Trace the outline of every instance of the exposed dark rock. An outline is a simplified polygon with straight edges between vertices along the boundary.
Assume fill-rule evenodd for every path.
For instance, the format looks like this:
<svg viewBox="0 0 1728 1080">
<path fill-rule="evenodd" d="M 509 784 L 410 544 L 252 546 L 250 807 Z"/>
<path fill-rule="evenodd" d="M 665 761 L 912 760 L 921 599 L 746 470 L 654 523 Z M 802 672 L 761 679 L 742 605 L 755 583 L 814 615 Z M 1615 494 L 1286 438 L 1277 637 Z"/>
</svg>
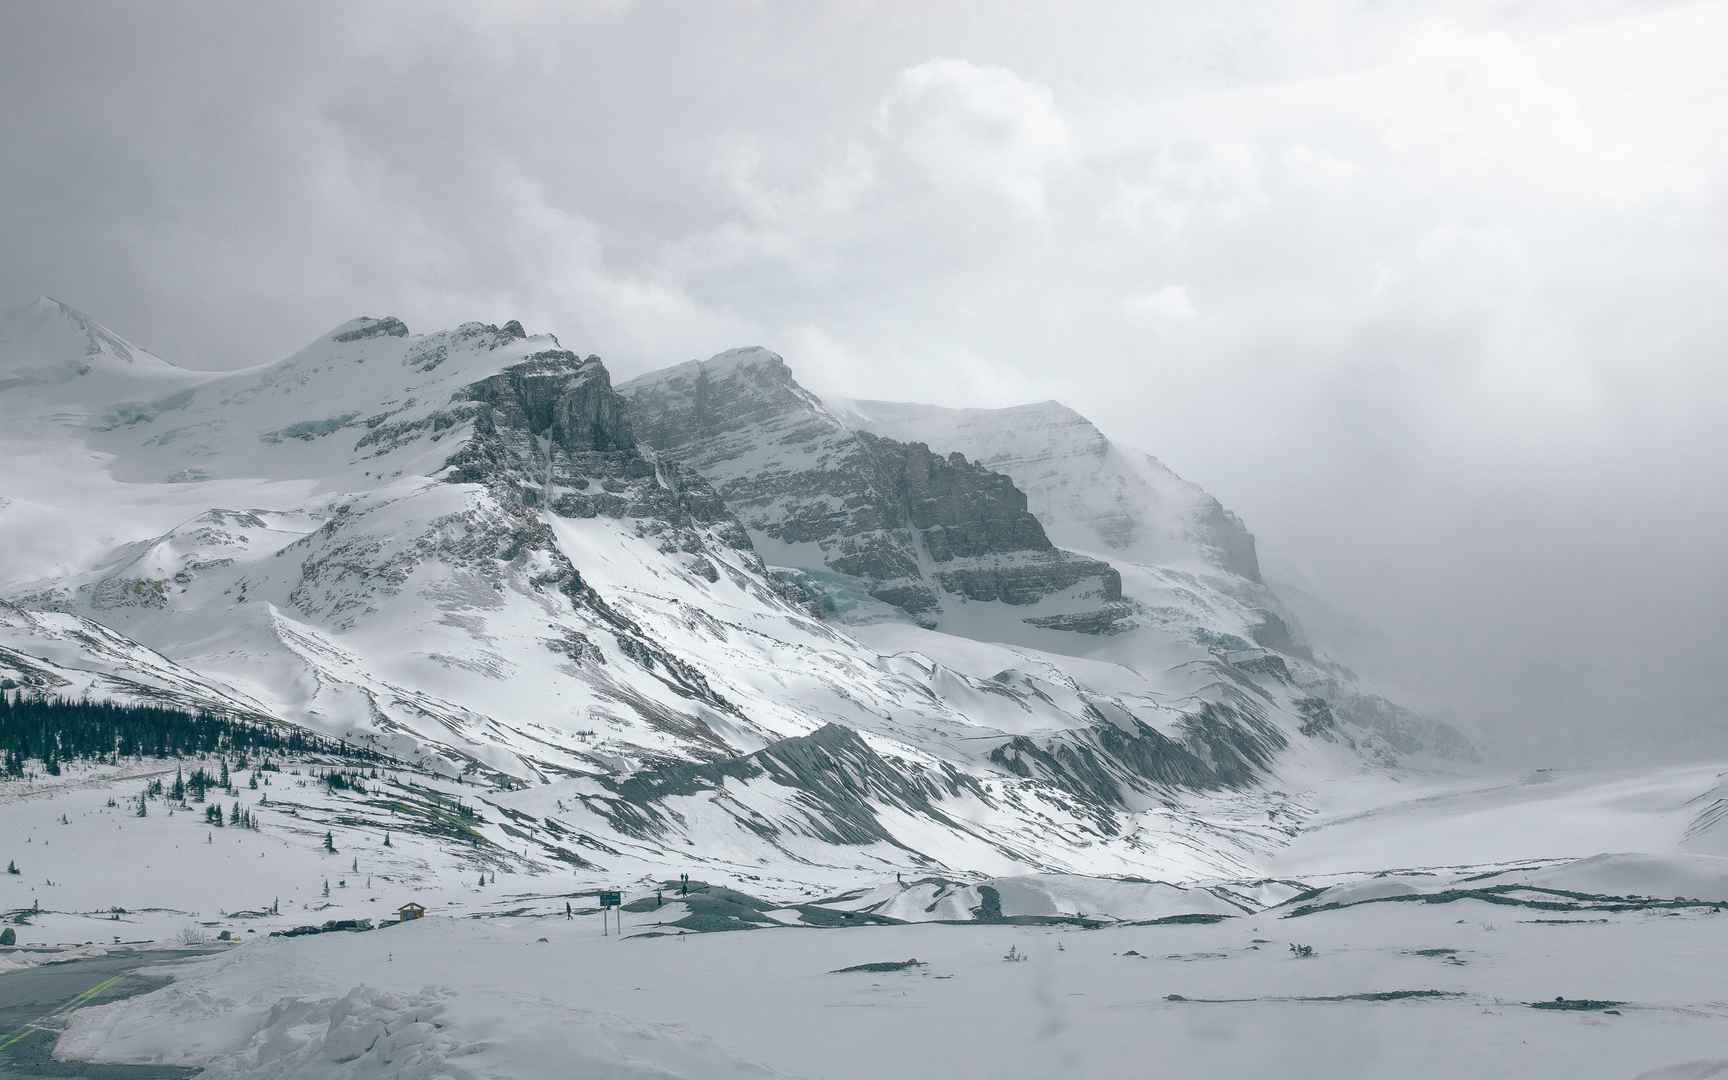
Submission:
<svg viewBox="0 0 1728 1080">
<path fill-rule="evenodd" d="M 1135 609 L 1133 605 L 1125 603 L 1108 604 L 1093 611 L 1026 618 L 1024 622 L 1042 628 L 1068 631 L 1096 635 L 1112 635 L 1128 629 Z"/>
<path fill-rule="evenodd" d="M 944 596 L 1026 605 L 1079 585 L 1074 618 L 1051 620 L 1049 628 L 1091 632 L 1115 622 L 1095 609 L 1121 597 L 1120 576 L 1107 564 L 1055 548 L 1014 482 L 955 453 L 940 454 L 921 442 L 901 442 L 850 429 L 794 380 L 782 359 L 763 349 L 742 349 L 638 379 L 621 387 L 643 440 L 701 472 L 777 562 L 807 570 L 829 571 L 856 582 L 858 590 L 931 624 L 938 620 Z M 805 586 L 819 592 L 836 586 L 831 581 L 806 578 Z"/>
<path fill-rule="evenodd" d="M 1261 619 L 1261 623 L 1250 631 L 1256 643 L 1270 649 L 1307 660 L 1313 660 L 1313 653 L 1306 644 L 1298 641 L 1288 624 L 1277 614 L 1269 610 L 1261 609 L 1258 613 Z"/>
<path fill-rule="evenodd" d="M 353 321 L 348 330 L 338 332 L 332 335 L 333 340 L 344 343 L 382 336 L 405 337 L 409 332 L 405 324 L 395 317 L 374 318 L 364 317 Z"/>
<path fill-rule="evenodd" d="M 877 817 L 874 805 L 888 806 L 964 831 L 964 824 L 951 818 L 941 807 L 942 800 L 964 793 L 988 799 L 979 780 L 946 764 L 936 769 L 885 758 L 869 747 L 855 730 L 829 723 L 808 735 L 783 739 L 753 754 L 700 764 L 674 764 L 648 769 L 609 784 L 615 795 L 584 800 L 623 833 L 642 838 L 661 836 L 679 821 L 665 800 L 718 790 L 729 781 L 766 781 L 798 793 L 792 804 L 801 810 L 797 818 L 773 821 L 740 809 L 739 823 L 770 841 L 790 830 L 833 844 L 899 843 Z"/>
<path fill-rule="evenodd" d="M 1303 719 L 1300 729 L 1301 734 L 1312 737 L 1331 737 L 1337 723 L 1329 703 L 1324 699 L 1315 697 L 1299 698 L 1295 704 Z"/>
<path fill-rule="evenodd" d="M 1132 717 L 1107 717 L 1100 713 L 1094 726 L 1045 736 L 1015 736 L 991 752 L 990 760 L 1017 776 L 1042 779 L 1096 804 L 1125 806 L 1130 791 L 1147 792 L 1164 785 L 1202 789 L 1247 787 L 1264 774 L 1276 753 L 1288 743 L 1278 728 L 1244 702 L 1238 706 L 1209 702 L 1182 718 L 1179 739 L 1171 739 Z"/>
</svg>

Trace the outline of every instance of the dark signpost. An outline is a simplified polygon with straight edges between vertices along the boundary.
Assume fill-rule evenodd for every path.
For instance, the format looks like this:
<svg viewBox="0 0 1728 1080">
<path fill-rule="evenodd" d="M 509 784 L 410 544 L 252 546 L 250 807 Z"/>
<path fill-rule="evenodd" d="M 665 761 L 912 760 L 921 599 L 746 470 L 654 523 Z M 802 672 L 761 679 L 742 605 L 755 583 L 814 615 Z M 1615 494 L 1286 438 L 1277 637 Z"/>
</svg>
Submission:
<svg viewBox="0 0 1728 1080">
<path fill-rule="evenodd" d="M 602 913 L 602 920 L 603 936 L 607 935 L 607 909 L 614 909 L 618 932 L 622 935 L 621 918 L 621 909 L 622 895 L 620 891 L 600 891 L 598 895 L 598 903 Z"/>
</svg>

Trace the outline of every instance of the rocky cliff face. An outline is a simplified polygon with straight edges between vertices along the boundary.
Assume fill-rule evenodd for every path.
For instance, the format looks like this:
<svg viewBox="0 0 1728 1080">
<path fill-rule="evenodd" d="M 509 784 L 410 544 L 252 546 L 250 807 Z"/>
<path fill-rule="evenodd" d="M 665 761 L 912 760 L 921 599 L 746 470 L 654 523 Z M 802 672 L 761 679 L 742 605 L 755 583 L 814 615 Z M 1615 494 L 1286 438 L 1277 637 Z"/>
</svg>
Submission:
<svg viewBox="0 0 1728 1080">
<path fill-rule="evenodd" d="M 644 439 L 707 478 L 739 516 L 770 563 L 825 575 L 814 587 L 842 603 L 849 587 L 932 626 L 940 622 L 945 601 L 966 600 L 1028 607 L 1064 594 L 1064 611 L 1037 615 L 1093 616 L 1097 629 L 1110 625 L 1098 612 L 1121 598 L 1120 578 L 1107 563 L 1057 549 L 1012 480 L 955 452 L 939 453 L 923 442 L 905 442 L 850 429 L 796 382 L 782 358 L 763 349 L 741 349 L 645 376 L 620 386 Z"/>
<path fill-rule="evenodd" d="M 966 454 L 969 458 L 1012 479 L 1055 542 L 1067 548 L 1131 561 L 1225 572 L 1257 584 L 1262 581 L 1254 539 L 1240 519 L 1200 487 L 1185 480 L 1149 455 L 1115 444 L 1086 418 L 1055 401 L 998 409 L 955 409 L 917 404 L 836 399 L 828 403 L 832 413 L 858 429 L 901 440 L 916 439 Z"/>
<path fill-rule="evenodd" d="M 638 446 L 625 401 L 612 389 L 609 374 L 597 356 L 582 358 L 562 349 L 541 350 L 460 392 L 457 410 L 471 418 L 473 434 L 449 460 L 448 481 L 496 484 L 525 505 L 570 518 L 626 518 L 664 540 L 667 551 L 701 552 L 704 541 L 694 530 L 707 529 L 736 549 L 750 553 L 748 536 L 710 485 L 695 473 Z"/>
</svg>

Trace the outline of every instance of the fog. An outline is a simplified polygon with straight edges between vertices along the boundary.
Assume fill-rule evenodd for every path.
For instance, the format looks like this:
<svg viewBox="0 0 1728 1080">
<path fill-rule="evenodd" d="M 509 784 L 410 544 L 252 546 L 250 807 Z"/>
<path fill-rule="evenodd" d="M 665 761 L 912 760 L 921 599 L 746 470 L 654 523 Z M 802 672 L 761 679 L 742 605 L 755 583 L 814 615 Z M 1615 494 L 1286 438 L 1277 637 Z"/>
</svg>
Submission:
<svg viewBox="0 0 1728 1080">
<path fill-rule="evenodd" d="M 810 386 L 851 395 L 991 406 L 1057 397 L 1211 489 L 1256 531 L 1270 575 L 1331 608 L 1302 603 L 1312 631 L 1406 699 L 1457 720 L 1509 760 L 1557 765 L 1687 757 L 1728 748 L 1724 695 L 1728 465 L 1728 64 L 1728 4 L 1297 3 L 1258 15 L 1194 11 L 1194 4 L 661 4 L 516 4 L 442 8 L 429 5 L 10 4 L 0 11 L 0 304 L 48 292 L 187 367 L 228 368 L 274 359 L 350 316 L 396 314 L 418 329 L 514 317 L 630 374 L 747 342 L 774 347 Z"/>
</svg>

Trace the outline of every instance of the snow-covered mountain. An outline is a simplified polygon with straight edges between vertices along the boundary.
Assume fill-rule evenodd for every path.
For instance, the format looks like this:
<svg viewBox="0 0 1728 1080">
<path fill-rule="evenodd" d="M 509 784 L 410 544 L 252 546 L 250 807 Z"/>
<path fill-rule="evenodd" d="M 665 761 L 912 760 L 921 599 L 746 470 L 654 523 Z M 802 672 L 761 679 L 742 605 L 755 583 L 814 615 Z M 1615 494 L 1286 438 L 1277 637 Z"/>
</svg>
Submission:
<svg viewBox="0 0 1728 1080">
<path fill-rule="evenodd" d="M 681 859 L 827 875 L 868 865 L 1000 874 L 1032 869 L 1190 876 L 1240 871 L 1290 834 L 1300 811 L 1282 791 L 1464 743 L 1358 691 L 1335 670 L 1309 662 L 1243 559 L 1245 531 L 1202 492 L 1121 454 L 1147 485 L 1117 499 L 1129 526 L 1065 522 L 1056 481 L 988 469 L 989 439 L 944 447 L 945 428 L 915 440 L 865 431 L 869 408 L 824 406 L 771 353 L 745 349 L 613 387 L 604 364 L 511 322 L 414 335 L 396 318 L 355 318 L 273 365 L 222 375 L 175 369 L 69 308 L 39 302 L 5 318 L 0 371 L 31 373 L 0 384 L 0 446 L 16 473 L 0 505 L 0 678 L 28 689 L 152 699 L 280 719 L 440 769 L 489 777 L 598 867 L 676 849 Z"/>
</svg>

